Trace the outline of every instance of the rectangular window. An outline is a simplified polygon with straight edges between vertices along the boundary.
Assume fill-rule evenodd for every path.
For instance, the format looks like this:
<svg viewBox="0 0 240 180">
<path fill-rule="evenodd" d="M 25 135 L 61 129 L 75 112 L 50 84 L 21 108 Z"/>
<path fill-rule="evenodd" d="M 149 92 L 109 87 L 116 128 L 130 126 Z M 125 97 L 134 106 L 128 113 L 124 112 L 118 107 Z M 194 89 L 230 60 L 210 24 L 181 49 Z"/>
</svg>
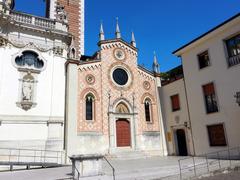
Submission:
<svg viewBox="0 0 240 180">
<path fill-rule="evenodd" d="M 174 95 L 169 98 L 171 98 L 172 110 L 172 111 L 176 111 L 180 110 L 180 106 L 179 95 L 177 94 L 178 95 Z"/>
<path fill-rule="evenodd" d="M 216 125 L 211 125 L 207 126 L 207 128 L 209 139 L 210 146 L 225 146 L 227 145 L 225 135 L 224 128 L 223 124 L 218 124 Z"/>
<path fill-rule="evenodd" d="M 210 60 L 208 51 L 206 51 L 198 55 L 199 68 L 202 69 L 208 66 L 210 66 Z"/>
<path fill-rule="evenodd" d="M 240 34 L 236 36 L 235 36 L 230 39 L 226 40 L 226 44 L 228 55 L 228 62 L 229 66 L 233 66 L 240 63 Z"/>
<path fill-rule="evenodd" d="M 206 112 L 209 113 L 218 112 L 218 107 L 216 97 L 214 86 L 213 82 L 202 86 L 204 95 L 205 102 L 206 108 Z"/>
</svg>

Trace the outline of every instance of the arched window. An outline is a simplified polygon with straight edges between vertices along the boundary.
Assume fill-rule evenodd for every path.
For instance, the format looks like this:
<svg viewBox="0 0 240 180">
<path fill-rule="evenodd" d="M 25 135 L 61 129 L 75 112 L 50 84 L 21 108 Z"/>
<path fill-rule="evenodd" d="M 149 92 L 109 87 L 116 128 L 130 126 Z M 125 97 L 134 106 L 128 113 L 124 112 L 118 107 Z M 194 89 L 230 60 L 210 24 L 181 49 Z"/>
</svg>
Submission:
<svg viewBox="0 0 240 180">
<path fill-rule="evenodd" d="M 88 94 L 86 97 L 86 120 L 93 120 L 94 112 L 94 96 L 92 94 Z"/>
<path fill-rule="evenodd" d="M 145 118 L 146 122 L 151 122 L 151 100 L 150 99 L 146 99 L 144 103 L 145 114 Z"/>
<path fill-rule="evenodd" d="M 38 54 L 32 51 L 23 51 L 21 55 L 16 57 L 15 59 L 15 63 L 17 66 L 19 68 L 40 70 L 41 71 L 44 67 L 44 61 L 40 59 Z"/>
</svg>

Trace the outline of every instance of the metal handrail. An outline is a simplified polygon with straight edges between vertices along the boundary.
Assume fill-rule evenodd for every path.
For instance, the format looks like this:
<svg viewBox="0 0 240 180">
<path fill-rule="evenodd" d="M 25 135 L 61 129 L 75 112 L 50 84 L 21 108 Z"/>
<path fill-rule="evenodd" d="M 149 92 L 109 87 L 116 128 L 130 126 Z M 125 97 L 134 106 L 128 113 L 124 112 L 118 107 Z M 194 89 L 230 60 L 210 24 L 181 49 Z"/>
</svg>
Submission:
<svg viewBox="0 0 240 180">
<path fill-rule="evenodd" d="M 1 157 L 8 157 L 7 160 L 2 160 L 1 158 L 0 162 L 18 163 L 21 162 L 27 163 L 31 162 L 36 163 L 51 163 L 62 164 L 62 156 L 64 155 L 64 151 L 47 150 L 33 149 L 29 149 L 11 148 L 0 148 L 0 151 L 1 152 L 1 150 L 6 150 L 7 152 L 8 153 L 0 153 L 0 156 Z M 26 158 L 32 158 L 30 160 Z M 56 161 L 53 160 L 56 159 Z M 25 160 L 22 159 L 24 159 L 25 157 Z M 59 155 L 60 153 L 60 157 Z M 48 161 L 49 160 L 51 161 Z"/>
<path fill-rule="evenodd" d="M 38 149 L 34 149 L 20 148 L 0 148 L 0 150 L 3 149 L 8 150 L 12 149 L 10 150 L 24 150 L 28 151 L 26 150 L 33 151 L 39 151 L 52 152 L 62 152 L 64 151 L 50 150 Z"/>
<path fill-rule="evenodd" d="M 103 157 L 110 167 L 111 167 L 113 176 L 113 180 L 115 180 L 115 168 L 113 166 L 104 155 Z"/>
<path fill-rule="evenodd" d="M 193 170 L 194 172 L 194 176 L 197 176 L 197 167 L 199 166 L 206 165 L 207 170 L 208 174 L 210 171 L 211 173 L 210 166 L 212 163 L 213 162 L 217 162 L 219 168 L 217 169 L 222 169 L 221 162 L 221 160 L 224 160 L 229 161 L 229 167 L 231 167 L 233 158 L 234 160 L 240 160 L 240 147 L 232 147 L 234 148 L 229 148 L 224 150 L 213 152 L 208 153 L 206 154 L 200 155 L 197 157 L 203 158 L 204 162 L 196 163 L 195 158 L 198 158 L 196 157 L 191 157 L 183 158 L 178 160 L 179 168 L 180 179 L 183 179 L 183 174 L 185 170 Z M 237 150 L 238 153 L 236 157 L 235 153 L 233 157 L 230 151 L 234 151 L 232 150 Z M 188 164 L 183 164 L 184 161 L 188 160 L 189 160 Z M 225 157 L 221 157 L 222 152 L 223 153 L 225 153 Z M 210 162 L 209 160 L 214 160 Z M 237 159 L 236 158 L 237 156 Z"/>
</svg>

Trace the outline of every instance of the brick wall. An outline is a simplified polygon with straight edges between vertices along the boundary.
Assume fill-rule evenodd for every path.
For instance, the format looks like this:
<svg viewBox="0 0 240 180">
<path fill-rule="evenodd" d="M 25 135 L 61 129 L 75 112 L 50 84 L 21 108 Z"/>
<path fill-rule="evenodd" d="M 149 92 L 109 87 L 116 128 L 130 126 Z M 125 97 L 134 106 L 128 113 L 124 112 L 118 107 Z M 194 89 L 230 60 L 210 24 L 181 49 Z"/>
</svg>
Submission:
<svg viewBox="0 0 240 180">
<path fill-rule="evenodd" d="M 60 4 L 64 6 L 66 13 L 67 11 L 69 27 L 69 31 L 73 36 L 74 34 L 75 45 L 77 52 L 77 54 L 79 54 L 82 48 L 79 48 L 84 45 L 80 43 L 84 40 L 80 39 L 81 37 L 81 33 L 84 33 L 79 31 L 81 31 L 82 27 L 80 27 L 82 23 L 80 20 L 84 21 L 83 17 L 84 17 L 82 10 L 82 7 L 83 3 L 79 3 L 84 0 L 57 0 Z M 83 53 L 82 51 L 81 53 Z"/>
</svg>

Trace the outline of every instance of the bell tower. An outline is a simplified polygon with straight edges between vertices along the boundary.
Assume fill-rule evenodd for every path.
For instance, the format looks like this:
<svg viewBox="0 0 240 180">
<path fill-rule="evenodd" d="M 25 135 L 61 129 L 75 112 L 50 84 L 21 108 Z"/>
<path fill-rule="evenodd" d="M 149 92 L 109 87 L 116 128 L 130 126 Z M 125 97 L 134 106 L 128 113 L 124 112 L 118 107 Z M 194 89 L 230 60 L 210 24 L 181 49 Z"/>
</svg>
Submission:
<svg viewBox="0 0 240 180">
<path fill-rule="evenodd" d="M 73 35 L 73 38 L 76 51 L 76 56 L 80 58 L 80 55 L 84 54 L 84 3 L 85 5 L 84 0 L 46 0 L 46 17 L 52 19 L 59 19 L 57 18 L 59 14 L 62 15 L 62 14 L 66 15 L 66 23 L 68 23 L 69 33 Z"/>
</svg>

